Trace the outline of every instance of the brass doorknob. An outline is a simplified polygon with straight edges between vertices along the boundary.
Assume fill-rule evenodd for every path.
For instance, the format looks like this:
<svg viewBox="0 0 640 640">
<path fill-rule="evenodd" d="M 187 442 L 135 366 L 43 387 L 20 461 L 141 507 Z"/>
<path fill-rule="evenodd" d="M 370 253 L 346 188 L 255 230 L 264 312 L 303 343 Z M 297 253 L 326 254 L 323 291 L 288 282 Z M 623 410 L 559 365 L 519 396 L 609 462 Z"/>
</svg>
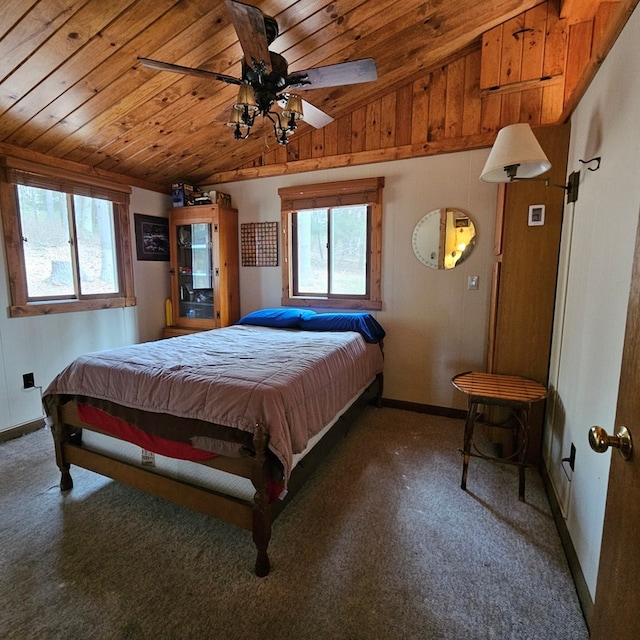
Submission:
<svg viewBox="0 0 640 640">
<path fill-rule="evenodd" d="M 626 460 L 630 459 L 633 447 L 631 435 L 628 429 L 624 426 L 617 427 L 613 436 L 609 436 L 604 428 L 597 426 L 593 426 L 589 431 L 589 443 L 592 449 L 598 453 L 603 453 L 610 447 L 618 448 L 620 455 Z"/>
</svg>

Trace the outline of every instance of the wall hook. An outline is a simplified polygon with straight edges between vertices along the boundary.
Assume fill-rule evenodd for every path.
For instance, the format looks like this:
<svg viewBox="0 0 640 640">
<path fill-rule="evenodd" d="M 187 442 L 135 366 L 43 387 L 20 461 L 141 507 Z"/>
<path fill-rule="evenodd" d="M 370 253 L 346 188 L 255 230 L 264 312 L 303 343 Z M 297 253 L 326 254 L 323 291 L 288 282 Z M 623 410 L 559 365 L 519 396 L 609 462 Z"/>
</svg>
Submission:
<svg viewBox="0 0 640 640">
<path fill-rule="evenodd" d="M 589 160 L 585 160 L 579 159 L 579 162 L 583 164 L 589 164 L 593 162 L 597 163 L 595 167 L 594 168 L 588 167 L 587 169 L 590 171 L 597 171 L 600 167 L 601 161 L 601 157 L 599 156 L 593 158 Z"/>
<path fill-rule="evenodd" d="M 535 29 L 531 28 L 523 28 L 513 32 L 512 35 L 516 40 L 518 40 L 518 36 L 522 34 L 530 32 L 533 33 Z"/>
</svg>

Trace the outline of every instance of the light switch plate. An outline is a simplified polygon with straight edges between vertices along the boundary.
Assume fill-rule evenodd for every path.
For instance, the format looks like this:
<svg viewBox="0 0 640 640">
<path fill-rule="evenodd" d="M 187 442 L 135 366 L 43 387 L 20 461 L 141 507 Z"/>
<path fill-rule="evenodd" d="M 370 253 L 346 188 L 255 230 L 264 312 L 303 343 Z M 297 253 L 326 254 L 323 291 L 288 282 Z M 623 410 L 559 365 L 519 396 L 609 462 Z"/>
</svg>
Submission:
<svg viewBox="0 0 640 640">
<path fill-rule="evenodd" d="M 528 221 L 528 226 L 543 226 L 545 219 L 545 204 L 537 204 L 529 206 Z"/>
</svg>

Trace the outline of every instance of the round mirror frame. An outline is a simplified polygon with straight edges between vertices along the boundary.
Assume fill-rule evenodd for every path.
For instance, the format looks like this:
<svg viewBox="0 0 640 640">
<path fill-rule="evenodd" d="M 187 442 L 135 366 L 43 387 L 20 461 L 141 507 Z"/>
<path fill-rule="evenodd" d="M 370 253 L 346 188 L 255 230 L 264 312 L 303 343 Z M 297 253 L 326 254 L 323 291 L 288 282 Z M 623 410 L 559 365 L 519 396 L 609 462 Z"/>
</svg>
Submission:
<svg viewBox="0 0 640 640">
<path fill-rule="evenodd" d="M 431 211 L 423 216 L 414 229 L 412 239 L 412 246 L 416 258 L 425 265 L 434 269 L 452 269 L 461 264 L 472 251 L 475 245 L 476 232 L 474 223 L 470 216 L 461 210 L 452 208 L 442 208 Z"/>
</svg>

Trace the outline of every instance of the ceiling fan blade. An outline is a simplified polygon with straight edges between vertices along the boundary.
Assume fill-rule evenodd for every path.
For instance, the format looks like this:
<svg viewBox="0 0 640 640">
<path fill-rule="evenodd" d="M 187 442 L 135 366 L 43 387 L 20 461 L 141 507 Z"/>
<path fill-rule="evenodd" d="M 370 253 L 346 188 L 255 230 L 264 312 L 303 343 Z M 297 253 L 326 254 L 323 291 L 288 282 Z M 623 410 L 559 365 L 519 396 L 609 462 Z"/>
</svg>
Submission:
<svg viewBox="0 0 640 640">
<path fill-rule="evenodd" d="M 172 72 L 199 77 L 207 79 L 213 79 L 230 84 L 242 85 L 242 81 L 234 77 L 201 69 L 186 67 L 174 64 L 154 60 L 140 57 L 138 59 L 144 66 L 159 70 Z"/>
<path fill-rule="evenodd" d="M 364 59 L 293 72 L 289 76 L 290 87 L 298 89 L 313 89 L 363 83 L 377 80 L 377 71 L 375 61 L 371 58 Z M 297 84 L 298 79 L 305 76 L 308 83 Z"/>
<path fill-rule="evenodd" d="M 253 69 L 255 63 L 263 62 L 267 73 L 272 71 L 270 55 L 265 25 L 264 15 L 259 8 L 234 0 L 226 0 L 226 4 L 245 56 L 246 63 Z"/>
<path fill-rule="evenodd" d="M 317 129 L 319 129 L 329 124 L 334 121 L 334 118 L 305 100 L 303 100 L 303 121 Z"/>
</svg>

